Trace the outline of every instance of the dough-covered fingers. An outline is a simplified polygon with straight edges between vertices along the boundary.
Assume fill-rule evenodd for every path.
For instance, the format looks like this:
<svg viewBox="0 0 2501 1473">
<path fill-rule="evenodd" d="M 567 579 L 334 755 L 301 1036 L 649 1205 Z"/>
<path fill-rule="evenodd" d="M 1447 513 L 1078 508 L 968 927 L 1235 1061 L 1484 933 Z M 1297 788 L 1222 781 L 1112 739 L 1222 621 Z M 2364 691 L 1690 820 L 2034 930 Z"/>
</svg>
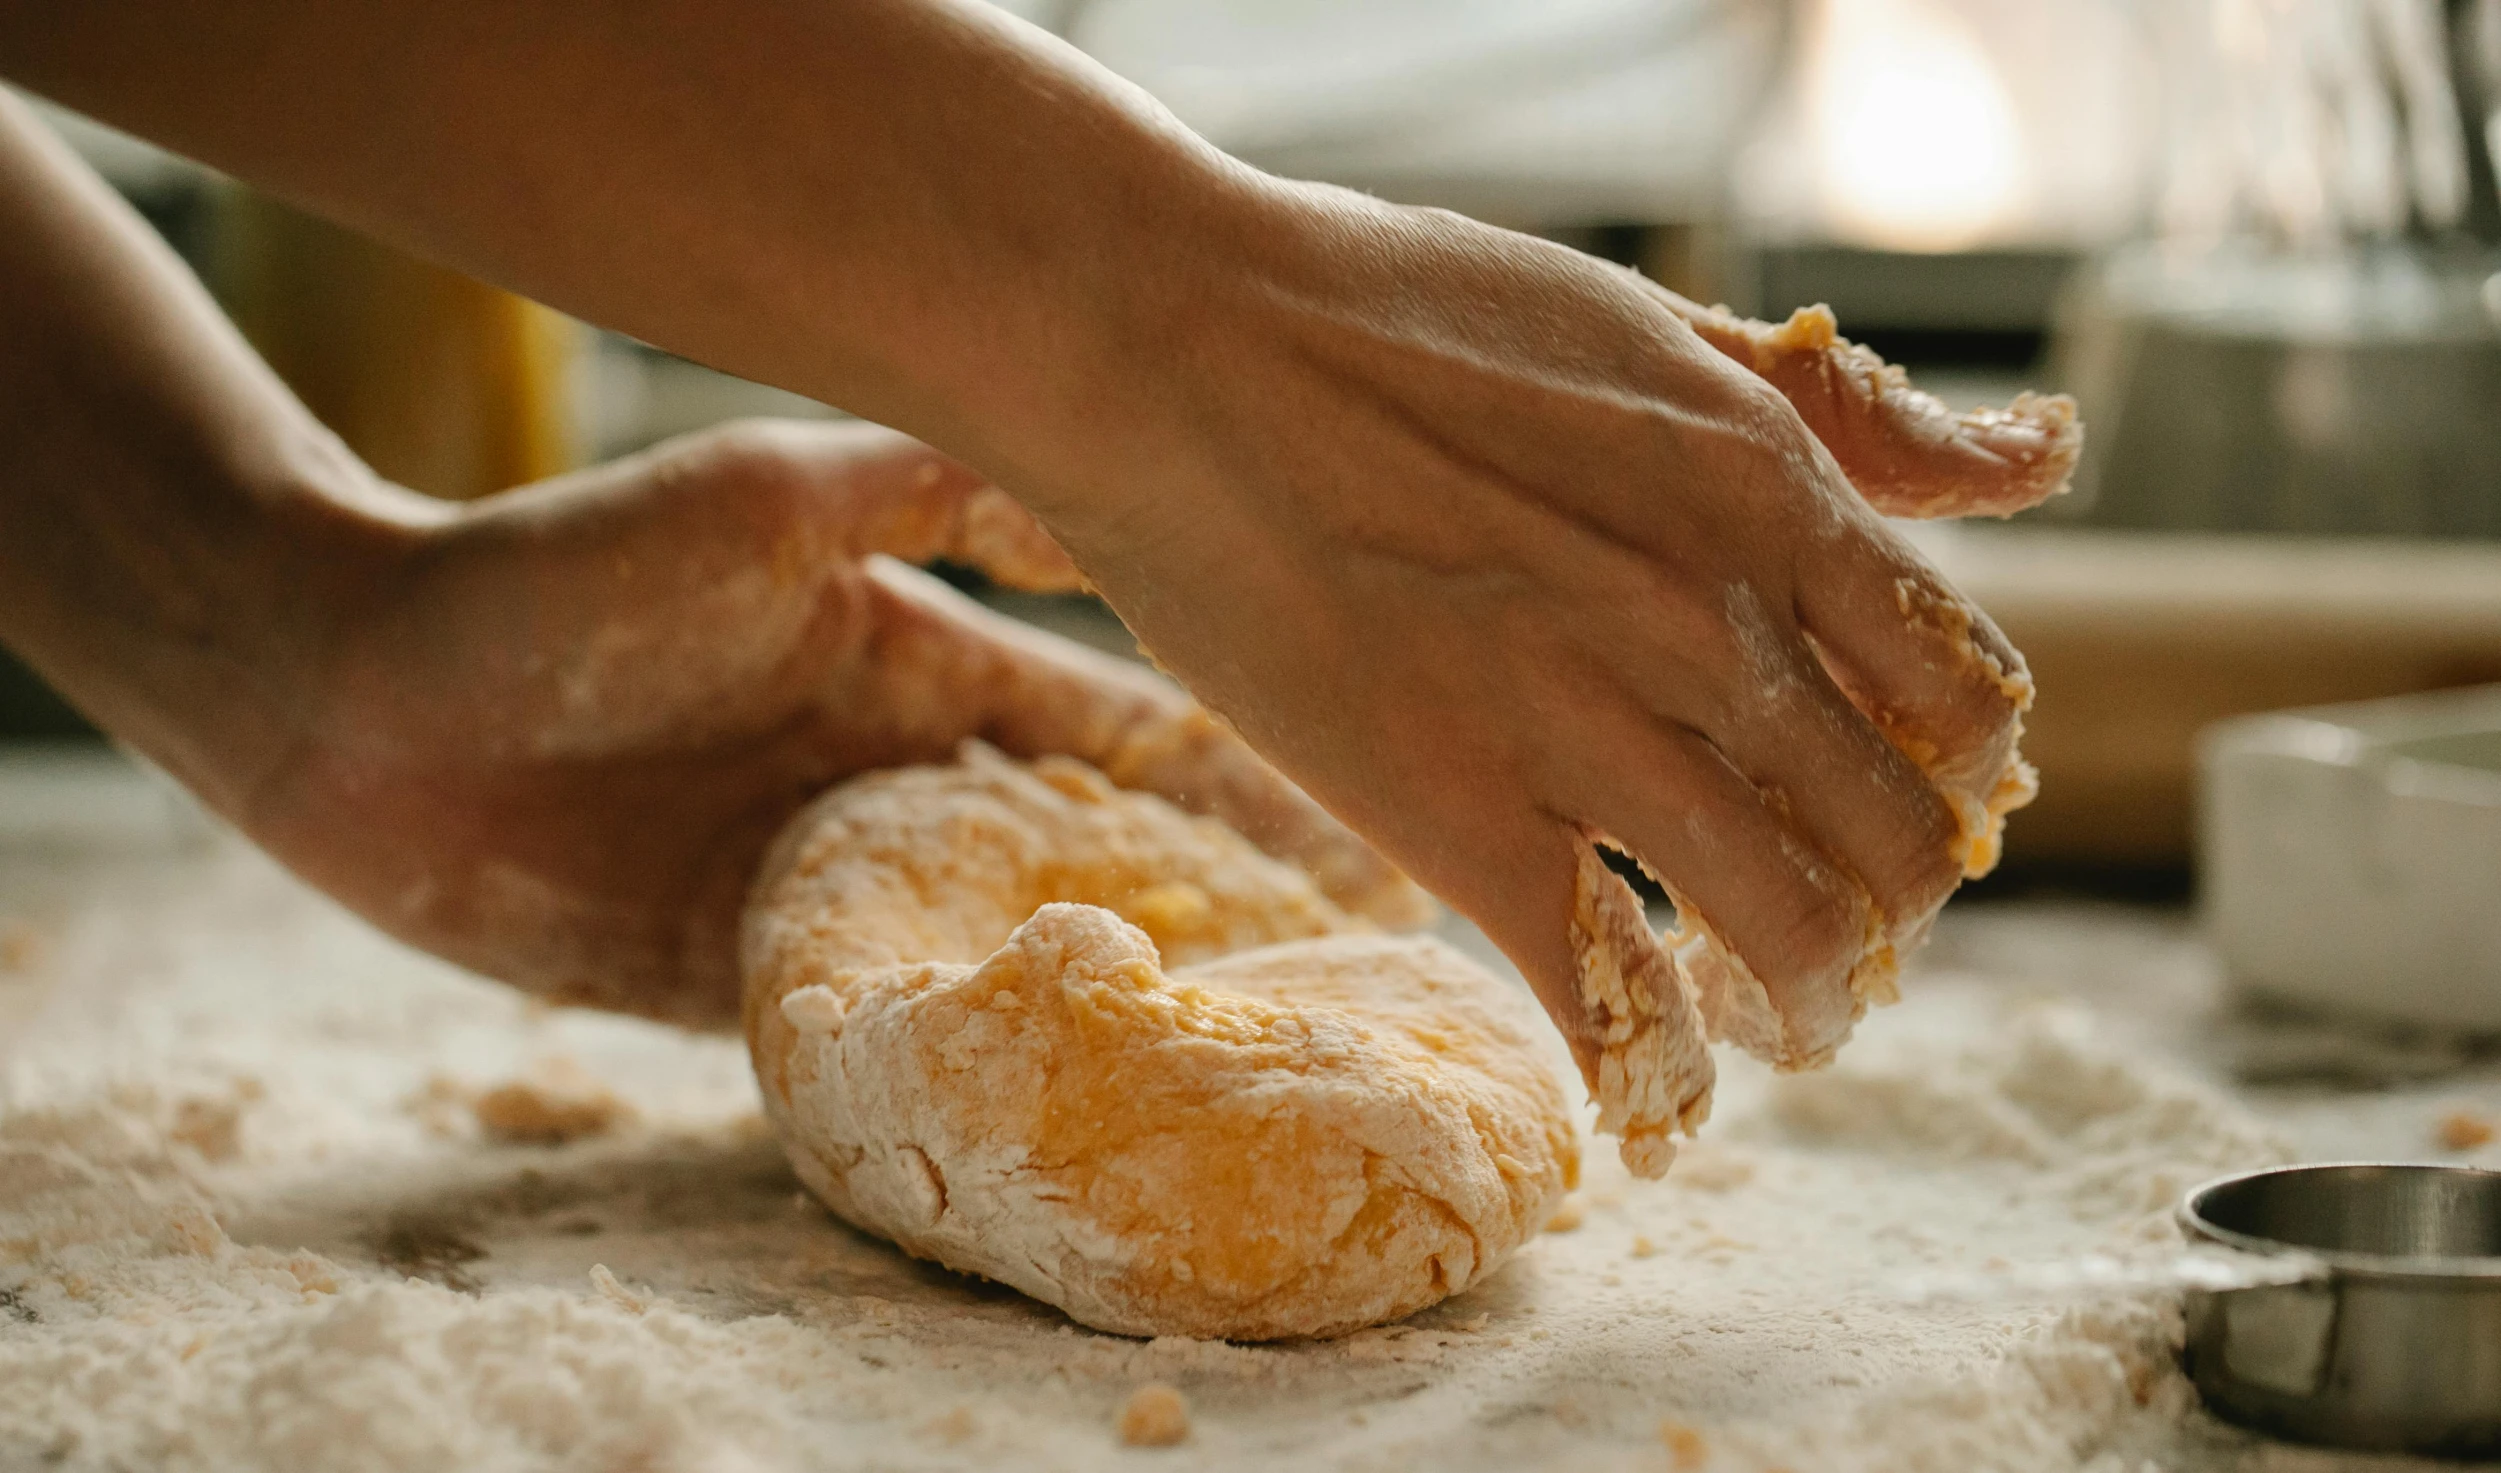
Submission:
<svg viewBox="0 0 2501 1473">
<path fill-rule="evenodd" d="M 1871 997 L 1889 997 L 1881 969 L 1862 969 L 1861 956 L 1903 939 L 1950 893 L 1957 879 L 1955 814 L 1927 777 L 1835 683 L 1795 618 L 1795 594 L 1776 579 L 1732 582 L 1708 606 L 1715 620 L 1679 619 L 1666 630 L 1629 632 L 1615 691 L 1591 690 L 1576 701 L 1575 729 L 1605 761 L 1557 760 L 1546 781 L 1566 812 L 1624 841 L 1674 894 L 1698 945 L 1688 952 L 1714 1032 L 1783 1067 L 1804 1067 L 1831 1054 Z"/>
<path fill-rule="evenodd" d="M 1788 844 L 1801 846 L 1857 883 L 1872 905 L 1865 918 L 1872 935 L 1898 941 L 1902 923 L 1929 915 L 1950 894 L 1959 876 L 1956 812 L 1921 765 L 1897 746 L 1844 687 L 1835 682 L 1812 639 L 1797 625 L 1793 606 L 1774 610 L 1746 594 L 1732 597 L 1728 612 L 1749 670 L 1740 696 L 1716 713 L 1708 733 L 1726 764 L 1750 784 L 1786 831 Z M 1784 1049 L 1773 1061 L 1793 1061 L 1794 1052 Z"/>
<path fill-rule="evenodd" d="M 1478 919 L 1488 938 L 1517 964 L 1569 1047 L 1591 1099 L 1598 1105 L 1598 1129 L 1617 1137 L 1619 1154 L 1629 1170 L 1645 1178 L 1663 1175 L 1675 1156 L 1674 1135 L 1692 1134 L 1709 1115 L 1715 1071 L 1695 1004 L 1672 958 L 1648 924 L 1640 897 L 1600 859 L 1596 832 L 1543 813 L 1523 809 L 1487 836 L 1487 851 L 1464 868 L 1432 876 L 1448 898 Z"/>
<path fill-rule="evenodd" d="M 1189 812 L 1217 817 L 1269 853 L 1304 868 L 1335 903 L 1387 926 L 1417 925 L 1432 914 L 1431 903 L 1415 885 L 1168 682 L 1145 669 L 984 610 L 924 573 L 878 558 L 868 572 L 885 606 L 875 658 L 891 689 L 888 705 L 901 719 L 921 719 L 953 741 L 974 734 L 1017 756 L 1072 755 L 1089 762 L 1123 787 L 1155 792 Z"/>
<path fill-rule="evenodd" d="M 2010 407 L 1956 413 L 1872 351 L 1838 336 L 1832 312 L 1822 305 L 1800 309 L 1779 325 L 1739 317 L 1723 308 L 1701 306 L 1662 288 L 1651 288 L 1712 347 L 1765 379 L 1789 401 L 1867 501 L 1886 515 L 1920 518 L 2013 514 L 2065 490 L 2081 450 L 2082 430 L 2073 401 L 2065 395 L 2020 394 Z"/>
<path fill-rule="evenodd" d="M 1955 820 L 1954 860 L 1965 876 L 1984 875 L 1996 862 L 2005 815 L 2033 794 L 2032 772 L 2016 751 L 2033 686 L 2021 656 L 1988 619 L 1897 539 L 1872 526 L 1863 540 L 1838 553 L 1817 575 L 1801 581 L 1800 612 L 1832 677 L 1896 748 L 1913 761 L 1952 808 Z"/>
<path fill-rule="evenodd" d="M 1598 1044 L 1594 1064 L 1583 1068 L 1599 1110 L 1598 1129 L 1618 1136 L 1620 1160 L 1638 1177 L 1663 1176 L 1675 1156 L 1674 1133 L 1694 1134 L 1710 1113 L 1716 1071 L 1705 1042 L 1703 1018 L 1674 958 L 1650 929 L 1639 896 L 1599 857 L 1599 837 L 1585 830 L 1574 837 L 1572 944 L 1576 1005 Z"/>
<path fill-rule="evenodd" d="M 1866 1004 L 1850 985 L 1877 915 L 1863 883 L 1807 836 L 1786 801 L 1754 784 L 1715 744 L 1690 730 L 1670 729 L 1651 733 L 1640 783 L 1624 783 L 1579 799 L 1589 834 L 1609 839 L 1637 858 L 1673 897 L 1685 930 L 1678 940 L 1701 940 L 1730 964 L 1691 974 L 1713 1032 L 1782 1067 L 1806 1067 L 1825 1059 L 1845 1038 Z"/>
</svg>

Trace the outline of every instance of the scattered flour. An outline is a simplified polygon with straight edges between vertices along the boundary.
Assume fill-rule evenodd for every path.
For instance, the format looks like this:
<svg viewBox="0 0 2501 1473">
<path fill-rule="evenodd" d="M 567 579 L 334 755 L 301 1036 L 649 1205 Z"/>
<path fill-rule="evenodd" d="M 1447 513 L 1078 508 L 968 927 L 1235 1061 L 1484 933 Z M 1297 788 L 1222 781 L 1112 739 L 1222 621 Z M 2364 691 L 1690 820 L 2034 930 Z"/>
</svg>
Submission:
<svg viewBox="0 0 2501 1473">
<path fill-rule="evenodd" d="M 2330 1469 L 2348 1464 L 2267 1449 L 2196 1417 L 2174 1364 L 2172 1195 L 2200 1175 L 2281 1158 L 2286 1144 L 2222 1093 L 2146 1065 L 2074 1005 L 2020 1001 L 2003 982 L 1920 975 L 1828 1073 L 1777 1078 L 1735 1061 L 1722 1079 L 1717 1131 L 1661 1183 L 1640 1183 L 1600 1156 L 1562 1223 L 1485 1284 L 1410 1321 L 1324 1344 L 1243 1345 L 1094 1335 L 1015 1295 L 905 1259 L 807 1202 L 760 1123 L 740 1045 L 523 1002 L 377 940 L 250 854 L 228 846 L 174 861 L 0 854 L 0 899 L 48 938 L 40 965 L 1 980 L 0 1213 L 0 1467 L 651 1470 L 1097 1468 L 1128 1457 L 1176 1468 L 1850 1470 Z M 631 1106 L 600 1133 L 541 1145 L 506 1144 L 424 1102 L 465 1097 L 561 1055 Z M 1153 1418 L 1132 1397 L 1167 1387 L 1187 1440 L 1129 1454 L 1119 1444 Z"/>
</svg>

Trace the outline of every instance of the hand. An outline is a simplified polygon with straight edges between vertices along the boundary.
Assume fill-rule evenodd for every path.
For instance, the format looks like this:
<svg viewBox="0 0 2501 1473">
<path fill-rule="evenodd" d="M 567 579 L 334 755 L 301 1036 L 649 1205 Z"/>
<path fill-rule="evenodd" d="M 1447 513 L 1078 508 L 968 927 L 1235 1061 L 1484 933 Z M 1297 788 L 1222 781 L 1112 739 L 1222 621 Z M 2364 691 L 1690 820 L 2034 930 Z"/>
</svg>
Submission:
<svg viewBox="0 0 2501 1473">
<path fill-rule="evenodd" d="M 331 623 L 293 766 L 234 817 L 302 874 L 400 938 L 522 987 L 559 998 L 700 1025 L 736 1019 L 735 927 L 760 851 L 793 811 L 826 787 L 864 769 L 946 758 L 968 736 L 1019 754 L 1070 752 L 1198 811 L 1213 812 L 1312 869 L 1345 904 L 1395 918 L 1416 902 L 1403 881 L 1164 682 L 1128 664 L 994 616 L 896 559 L 953 558 L 1029 586 L 1072 586 L 1074 570 L 1023 513 L 979 478 L 912 440 L 867 426 L 758 422 L 727 427 L 438 517 L 398 543 Z"/>
<path fill-rule="evenodd" d="M 1604 1026 L 1575 967 L 1576 875 L 1593 834 L 1644 856 L 1770 1016 L 1749 1041 L 1792 1065 L 1828 1053 L 2023 790 L 2012 747 L 2028 684 L 2014 651 L 1860 499 L 2008 509 L 1930 478 L 1948 460 L 1993 464 L 1989 434 L 1862 436 L 1899 398 L 1832 355 L 1768 365 L 1806 418 L 1751 372 L 1760 345 L 1586 257 L 1471 222 L 1266 178 L 1212 151 L 1116 78 L 970 0 L 836 7 L 738 6 L 736 25 L 664 6 L 591 34 L 565 9 L 441 4 L 181 6 L 31 7 L 0 39 L 13 75 L 354 223 L 641 338 L 909 429 L 977 466 L 1036 512 L 1170 669 L 1333 810 L 1482 924 L 1530 977 L 1594 1078 Z M 725 879 L 777 803 L 880 754 L 930 753 L 949 721 L 863 737 L 850 695 L 889 697 L 866 652 L 973 622 L 964 650 L 1013 644 L 882 564 L 828 571 L 827 514 L 770 512 L 786 489 L 716 521 L 659 483 L 526 498 L 424 533 L 371 577 L 333 557 L 304 560 L 295 577 L 353 584 L 309 683 L 231 610 L 294 589 L 229 556 L 166 553 L 204 531 L 222 554 L 335 457 L 95 189 L 31 155 L 0 181 L 16 293 L 0 295 L 0 373 L 34 468 L 0 493 L 16 578 L 0 579 L 0 629 L 67 692 L 230 812 L 263 814 L 298 865 L 398 931 L 503 975 L 568 990 L 614 959 L 627 1006 L 727 982 L 715 901 L 682 898 Z M 322 816 L 366 821 L 371 852 L 349 853 Z M 305 775 L 268 778 L 266 753 L 311 752 Z M 328 687 L 318 723 L 291 720 L 295 691 Z M 457 656 L 500 642 L 505 662 L 473 678 Z M 205 710 L 248 680 L 242 716 Z M 401 674 L 397 638 L 436 656 Z M 653 717 L 613 694 L 642 679 Z"/>
<path fill-rule="evenodd" d="M 1400 209 L 1339 191 L 1280 185 L 1237 232 L 1233 263 L 1177 316 L 1158 391 L 1132 408 L 1144 430 L 1066 446 L 1069 483 L 1136 491 L 1079 498 L 1019 489 L 1163 664 L 1330 809 L 1480 926 L 1527 974 L 1596 1086 L 1608 1019 L 1585 989 L 1573 937 L 1580 848 L 1595 839 L 1621 845 L 1657 874 L 1723 957 L 1716 1022 L 1787 1067 L 1827 1057 L 1965 872 L 1992 852 L 1994 818 L 2027 791 L 2013 745 L 2030 691 L 2019 655 L 1883 521 L 1788 401 L 1731 360 L 1755 349 L 1888 502 L 1925 511 L 2007 510 L 2055 489 L 2075 451 L 2071 410 L 2035 400 L 2007 419 L 2007 445 L 1936 411 L 1853 351 L 1807 332 L 1789 348 L 1827 355 L 1820 370 L 1723 322 L 1709 345 L 1687 323 L 1711 315 L 1579 254 L 1442 213 Z"/>
</svg>

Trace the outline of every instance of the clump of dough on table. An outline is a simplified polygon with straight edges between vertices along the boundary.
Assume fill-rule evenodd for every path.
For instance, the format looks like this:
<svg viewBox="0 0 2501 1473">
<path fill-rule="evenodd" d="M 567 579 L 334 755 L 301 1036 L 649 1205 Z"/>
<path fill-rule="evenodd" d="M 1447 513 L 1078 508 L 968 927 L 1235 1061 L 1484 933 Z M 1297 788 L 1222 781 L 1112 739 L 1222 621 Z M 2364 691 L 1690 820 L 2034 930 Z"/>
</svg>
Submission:
<svg viewBox="0 0 2501 1473">
<path fill-rule="evenodd" d="M 831 791 L 790 824 L 760 873 L 743 936 L 746 1032 L 769 1112 L 803 1182 L 842 1217 L 916 1254 L 1009 1284 L 1101 1330 L 1249 1340 L 1336 1334 L 1409 1314 L 1481 1280 L 1541 1229 L 1579 1169 L 1572 1114 L 1537 1041 L 1544 1023 L 1524 994 L 1431 938 L 1382 935 L 1227 827 L 1109 782 L 1070 758 L 1021 764 L 974 745 L 956 763 L 871 774 Z"/>
</svg>

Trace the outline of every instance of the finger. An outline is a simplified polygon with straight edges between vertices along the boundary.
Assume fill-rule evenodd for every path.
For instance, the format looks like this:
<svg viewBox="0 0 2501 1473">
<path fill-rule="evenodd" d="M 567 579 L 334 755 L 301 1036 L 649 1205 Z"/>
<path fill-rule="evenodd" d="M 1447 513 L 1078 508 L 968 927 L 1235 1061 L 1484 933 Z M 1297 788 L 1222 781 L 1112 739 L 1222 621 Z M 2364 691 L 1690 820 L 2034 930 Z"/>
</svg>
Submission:
<svg viewBox="0 0 2501 1473">
<path fill-rule="evenodd" d="M 1893 744 L 1833 679 L 1789 608 L 1770 610 L 1742 583 L 1727 596 L 1723 607 L 1744 694 L 1694 723 L 1707 733 L 1722 761 L 1743 778 L 1779 822 L 1867 893 L 1874 934 L 1897 945 L 1939 908 L 1960 879 L 1957 814 L 1920 766 Z"/>
<path fill-rule="evenodd" d="M 1866 348 L 1838 337 L 1831 309 L 1820 305 L 1800 309 L 1778 326 L 1737 316 L 1723 308 L 1701 306 L 1653 284 L 1649 288 L 1715 349 L 1761 376 L 1789 400 L 1868 503 L 1887 515 L 1921 518 L 2012 514 L 2065 491 L 2081 450 L 2082 430 L 2072 398 L 2021 393 L 2010 407 L 1954 413 L 1943 402 L 1911 385 L 1905 373 Z"/>
<path fill-rule="evenodd" d="M 1865 1010 L 1861 965 L 1875 935 L 1875 909 L 1860 882 L 1813 844 L 1713 743 L 1692 730 L 1648 723 L 1631 730 L 1632 715 L 1614 739 L 1620 749 L 1641 752 L 1642 781 L 1577 793 L 1573 801 L 1590 826 L 1636 857 L 1675 901 L 1686 941 L 1700 941 L 1691 975 L 1714 1031 L 1781 1068 L 1808 1068 L 1830 1057 Z"/>
<path fill-rule="evenodd" d="M 1871 523 L 1831 548 L 1799 582 L 1797 613 L 1836 684 L 1897 750 L 1912 760 L 1952 808 L 1957 823 L 1953 854 L 1965 876 L 1985 874 L 1996 862 L 2005 815 L 2033 796 L 2032 773 L 2016 750 L 2033 690 L 2023 659 L 1992 622 L 1888 529 Z"/>
<path fill-rule="evenodd" d="M 756 420 L 738 422 L 711 432 L 718 450 L 748 469 L 784 479 L 811 498 L 837 544 L 856 557 L 882 553 L 914 564 L 942 560 L 973 567 L 1005 586 L 1040 592 L 1082 589 L 1084 578 L 1044 528 L 1011 497 L 978 473 L 901 433 L 858 422 Z"/>
<path fill-rule="evenodd" d="M 1431 917 L 1432 905 L 1417 887 L 1168 682 L 1143 668 L 987 611 L 924 574 L 880 558 L 868 570 L 881 606 L 876 647 L 866 657 L 889 684 L 885 702 L 894 717 L 958 739 L 973 735 L 1017 756 L 1067 754 L 1088 761 L 1119 786 L 1158 793 L 1185 810 L 1221 819 L 1268 853 L 1302 867 L 1335 903 L 1387 926 L 1413 926 Z"/>
<path fill-rule="evenodd" d="M 1712 767 L 1730 767 L 1744 787 L 1724 788 L 1729 802 L 1769 809 L 1774 822 L 1867 897 L 1866 919 L 1875 945 L 1901 948 L 1949 896 L 1960 877 L 1957 815 L 1916 762 L 1893 744 L 1832 677 L 1797 619 L 1790 591 L 1774 606 L 1751 584 L 1737 581 L 1715 602 L 1716 619 L 1703 627 L 1686 620 L 1667 643 L 1627 651 L 1646 684 L 1634 693 L 1656 727 L 1709 744 Z M 1704 705 L 1695 704 L 1696 681 L 1682 672 L 1697 658 L 1735 678 L 1709 684 L 1725 693 Z M 1880 531 L 1881 523 L 1844 499 L 1841 531 L 1856 535 L 1855 518 Z M 1859 979 L 1861 988 L 1890 995 L 1881 956 Z M 1621 740 L 1652 744 L 1655 732 L 1625 728 Z M 1742 978 L 1728 967 L 1716 966 L 1713 974 L 1734 984 Z M 1593 692 L 1591 709 L 1613 695 Z M 1775 1041 L 1774 1056 L 1794 1051 Z"/>
<path fill-rule="evenodd" d="M 1669 955 L 1649 926 L 1639 896 L 1597 856 L 1596 841 L 1578 827 L 1532 808 L 1472 815 L 1480 828 L 1451 849 L 1454 858 L 1426 877 L 1518 967 L 1563 1037 L 1599 1114 L 1596 1128 L 1619 1138 L 1619 1155 L 1634 1175 L 1657 1178 L 1673 1160 L 1675 1133 L 1692 1134 L 1709 1117 L 1715 1073 L 1700 1019 Z"/>
<path fill-rule="evenodd" d="M 1600 1043 L 1593 1094 L 1599 1106 L 1598 1129 L 1619 1136 L 1619 1156 L 1636 1176 L 1662 1176 L 1674 1156 L 1673 1131 L 1692 1136 L 1709 1117 L 1716 1069 L 1706 1045 L 1703 1018 L 1676 962 L 1649 925 L 1643 904 L 1627 882 L 1600 859 L 1597 835 L 1583 829 L 1575 845 L 1573 947 L 1579 1000 Z"/>
</svg>

